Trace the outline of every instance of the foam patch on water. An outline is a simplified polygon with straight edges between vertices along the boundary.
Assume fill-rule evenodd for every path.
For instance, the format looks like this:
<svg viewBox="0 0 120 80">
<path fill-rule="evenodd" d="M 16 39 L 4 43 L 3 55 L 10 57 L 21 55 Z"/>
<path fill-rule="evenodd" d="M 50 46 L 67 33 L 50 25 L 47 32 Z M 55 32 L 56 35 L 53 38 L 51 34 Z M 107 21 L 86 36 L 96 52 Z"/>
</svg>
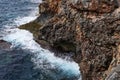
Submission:
<svg viewBox="0 0 120 80">
<path fill-rule="evenodd" d="M 9 28 L 14 28 L 19 27 L 19 26 L 30 22 L 35 20 L 39 15 L 39 7 L 34 7 L 30 8 L 31 10 L 31 11 L 27 13 L 29 14 L 25 16 L 23 15 L 24 16 L 19 16 L 11 21 L 13 21 L 13 23 L 6 24 L 4 27 L 5 28 L 9 29 L 7 28 L 11 29 Z M 38 1 L 38 3 L 39 3 L 39 2 Z"/>
<path fill-rule="evenodd" d="M 31 2 L 36 3 L 42 3 L 42 0 L 30 0 Z"/>
<path fill-rule="evenodd" d="M 38 17 L 39 13 L 38 14 L 39 11 L 37 10 L 39 10 L 37 6 L 36 8 L 32 9 L 34 10 L 30 12 L 28 16 L 22 17 L 16 17 L 18 18 L 14 19 L 14 23 L 18 26 L 28 23 L 34 20 Z"/>
<path fill-rule="evenodd" d="M 19 17 L 14 20 L 15 24 L 18 26 L 28 23 L 31 21 L 35 20 L 37 17 L 35 16 L 27 16 L 29 17 L 25 17 L 21 18 Z"/>
<path fill-rule="evenodd" d="M 32 59 L 31 59 L 35 65 L 35 70 L 37 67 L 37 69 L 41 68 L 45 70 L 49 70 L 53 69 L 54 70 L 58 70 L 57 73 L 59 77 L 60 75 L 59 79 L 60 78 L 64 77 L 62 76 L 70 78 L 73 77 L 79 77 L 80 75 L 79 67 L 78 64 L 73 61 L 68 61 L 64 59 L 59 58 L 55 56 L 54 55 L 53 53 L 40 47 L 41 46 L 32 39 L 34 39 L 32 34 L 29 31 L 17 29 L 11 29 L 13 30 L 9 30 L 11 31 L 10 34 L 2 38 L 4 39 L 4 40 L 9 42 L 12 43 L 12 47 L 15 47 L 25 49 L 31 51 L 33 54 L 34 55 Z M 54 71 L 53 73 L 55 74 Z M 57 80 L 59 80 L 58 78 Z"/>
</svg>

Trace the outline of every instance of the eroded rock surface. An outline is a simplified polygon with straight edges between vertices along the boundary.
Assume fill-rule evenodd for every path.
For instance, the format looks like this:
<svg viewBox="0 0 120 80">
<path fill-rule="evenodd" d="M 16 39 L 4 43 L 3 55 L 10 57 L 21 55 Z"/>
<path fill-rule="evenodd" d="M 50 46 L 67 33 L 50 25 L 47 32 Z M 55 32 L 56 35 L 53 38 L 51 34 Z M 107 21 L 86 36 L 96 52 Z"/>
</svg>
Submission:
<svg viewBox="0 0 120 80">
<path fill-rule="evenodd" d="M 120 7 L 119 9 L 120 4 L 120 0 L 45 0 L 40 4 L 39 8 L 40 16 L 35 21 L 41 24 L 42 25 L 40 28 L 38 38 L 37 40 L 39 41 L 43 40 L 51 46 L 58 49 L 62 50 L 66 52 L 73 52 L 75 53 L 73 57 L 75 61 L 79 63 L 82 75 L 83 80 L 105 80 L 103 79 L 110 80 L 118 80 L 120 79 L 115 77 L 116 75 L 120 77 L 117 73 L 116 71 L 120 70 L 119 65 L 120 62 L 118 62 L 120 57 L 119 55 L 120 35 Z"/>
</svg>

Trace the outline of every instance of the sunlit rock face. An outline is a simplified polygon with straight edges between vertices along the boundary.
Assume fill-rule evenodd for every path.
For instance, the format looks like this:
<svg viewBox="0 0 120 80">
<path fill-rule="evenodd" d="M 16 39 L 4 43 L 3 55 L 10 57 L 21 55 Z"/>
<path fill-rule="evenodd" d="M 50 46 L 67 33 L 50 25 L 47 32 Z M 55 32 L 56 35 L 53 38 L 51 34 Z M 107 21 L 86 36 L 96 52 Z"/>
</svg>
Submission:
<svg viewBox="0 0 120 80">
<path fill-rule="evenodd" d="M 37 40 L 38 42 L 42 40 L 49 44 L 51 46 L 60 50 L 67 52 L 72 52 L 76 53 L 73 56 L 74 60 L 78 63 L 81 68 L 80 69 L 82 73 L 82 79 L 85 80 L 104 80 L 102 79 L 112 80 L 115 76 L 113 75 L 113 77 L 109 77 L 112 73 L 113 67 L 118 66 L 119 62 L 118 63 L 119 55 L 119 48 L 118 48 L 120 41 L 119 33 L 120 31 L 120 7 L 119 9 L 120 4 L 120 0 L 43 0 L 43 1 L 39 6 L 39 10 L 40 16 L 35 21 L 41 24 L 42 25 L 40 28 L 38 38 Z M 119 68 L 117 67 L 117 71 Z"/>
</svg>

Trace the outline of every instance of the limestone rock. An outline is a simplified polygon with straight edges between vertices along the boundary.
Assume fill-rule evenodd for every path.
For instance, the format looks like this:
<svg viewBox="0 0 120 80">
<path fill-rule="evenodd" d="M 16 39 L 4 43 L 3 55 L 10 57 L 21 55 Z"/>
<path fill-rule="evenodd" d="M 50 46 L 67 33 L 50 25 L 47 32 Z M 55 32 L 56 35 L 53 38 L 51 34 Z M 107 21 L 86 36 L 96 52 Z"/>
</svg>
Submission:
<svg viewBox="0 0 120 80">
<path fill-rule="evenodd" d="M 115 67 L 117 67 L 117 71 L 119 69 L 118 64 L 118 59 L 120 56 L 118 56 L 119 52 L 120 36 L 120 7 L 120 0 L 45 0 L 40 4 L 39 8 L 40 16 L 35 21 L 41 24 L 41 25 L 38 36 L 38 41 L 42 40 L 46 41 L 49 45 L 55 48 L 62 50 L 66 52 L 73 52 L 75 53 L 73 57 L 74 60 L 79 64 L 81 68 L 80 68 L 82 75 L 82 79 L 85 80 L 105 80 L 103 79 L 110 80 L 120 80 L 115 77 L 115 76 L 119 76 L 120 78 L 119 74 L 112 70 Z"/>
<path fill-rule="evenodd" d="M 104 78 L 109 74 L 104 74 L 106 73 L 104 72 L 108 70 L 113 58 L 113 54 L 117 54 L 117 44 L 120 42 L 118 38 L 114 38 L 115 34 L 118 34 L 119 36 L 119 25 L 120 15 L 119 13 L 115 13 L 115 10 L 118 9 L 119 5 L 119 1 L 117 0 L 54 0 L 45 0 L 45 3 L 48 4 L 49 7 L 42 9 L 44 8 L 40 8 L 40 14 L 42 14 L 47 11 L 54 13 L 51 18 L 47 19 L 46 23 L 43 26 L 40 30 L 40 34 L 41 38 L 40 39 L 47 41 L 49 44 L 57 48 L 61 48 L 66 51 L 71 51 L 75 52 L 75 54 L 73 58 L 80 64 L 82 75 L 84 80 L 99 80 Z M 71 48 L 72 46 L 72 50 Z"/>
</svg>

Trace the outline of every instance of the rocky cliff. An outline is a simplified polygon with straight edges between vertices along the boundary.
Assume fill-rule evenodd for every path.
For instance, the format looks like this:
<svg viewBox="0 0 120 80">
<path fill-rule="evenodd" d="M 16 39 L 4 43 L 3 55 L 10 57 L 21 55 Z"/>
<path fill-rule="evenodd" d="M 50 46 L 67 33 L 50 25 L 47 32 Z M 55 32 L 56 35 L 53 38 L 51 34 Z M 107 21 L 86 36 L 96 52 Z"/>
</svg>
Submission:
<svg viewBox="0 0 120 80">
<path fill-rule="evenodd" d="M 120 0 L 43 0 L 43 3 L 40 4 L 39 9 L 40 16 L 33 22 L 35 27 L 32 26 L 28 24 L 21 27 L 22 28 L 26 28 L 32 32 L 34 33 L 36 41 L 37 41 L 45 46 L 50 46 L 55 49 L 66 52 L 72 52 L 74 53 L 73 58 L 80 66 L 80 70 L 82 74 L 82 79 L 85 80 L 120 80 L 120 29 Z M 31 26 L 32 30 L 29 28 L 27 28 Z M 39 32 L 33 31 L 37 29 L 37 30 Z"/>
</svg>

